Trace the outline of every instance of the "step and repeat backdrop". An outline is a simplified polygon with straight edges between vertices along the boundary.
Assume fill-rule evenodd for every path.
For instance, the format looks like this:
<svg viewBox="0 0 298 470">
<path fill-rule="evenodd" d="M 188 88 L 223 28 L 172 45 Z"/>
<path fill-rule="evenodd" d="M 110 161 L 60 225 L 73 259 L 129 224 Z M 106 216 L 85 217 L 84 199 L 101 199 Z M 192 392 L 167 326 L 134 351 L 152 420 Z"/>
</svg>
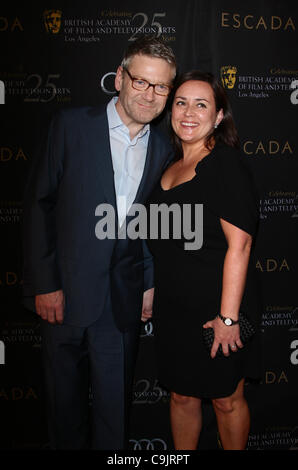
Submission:
<svg viewBox="0 0 298 470">
<path fill-rule="evenodd" d="M 298 159 L 297 114 L 298 110 L 297 5 L 289 0 L 275 1 L 263 0 L 244 2 L 228 0 L 160 0 L 92 1 L 41 0 L 37 3 L 2 1 L 0 11 L 0 102 L 0 227 L 1 231 L 0 268 L 1 313 L 0 318 L 0 449 L 46 449 L 48 445 L 42 377 L 40 328 L 37 316 L 22 306 L 22 262 L 21 239 L 23 191 L 39 138 L 54 112 L 62 107 L 107 103 L 115 93 L 113 81 L 123 51 L 129 43 L 144 34 L 157 35 L 174 49 L 180 71 L 199 69 L 213 72 L 222 82 L 230 98 L 241 141 L 242 151 L 255 176 L 260 196 L 260 226 L 257 244 L 257 260 L 255 268 L 262 285 L 263 306 L 262 311 L 262 375 L 260 383 L 246 383 L 245 391 L 251 411 L 251 428 L 247 450 L 298 449 L 298 294 L 297 290 L 298 270 Z M 157 382 L 154 358 L 154 329 L 151 321 L 142 326 L 137 365 L 135 374 L 130 434 L 130 449 L 160 451 L 173 449 L 168 413 L 169 393 Z M 205 425 L 198 449 L 218 449 L 216 421 L 211 405 L 206 401 L 203 408 Z M 90 408 L 92 404 L 92 390 L 90 390 Z"/>
</svg>

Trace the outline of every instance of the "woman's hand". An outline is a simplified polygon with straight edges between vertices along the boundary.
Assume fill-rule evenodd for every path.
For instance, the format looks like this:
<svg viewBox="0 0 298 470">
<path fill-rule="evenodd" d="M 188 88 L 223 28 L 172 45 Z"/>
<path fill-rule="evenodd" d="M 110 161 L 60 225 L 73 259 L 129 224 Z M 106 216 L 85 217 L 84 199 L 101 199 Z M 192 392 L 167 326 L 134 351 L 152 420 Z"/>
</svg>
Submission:
<svg viewBox="0 0 298 470">
<path fill-rule="evenodd" d="M 235 320 L 239 311 L 245 286 L 247 269 L 249 260 L 252 241 L 252 236 L 246 232 L 221 218 L 220 221 L 228 246 L 225 257 L 223 270 L 222 293 L 221 298 L 220 311 L 223 316 L 228 316 Z M 214 341 L 211 350 L 211 357 L 214 358 L 220 345 L 222 346 L 223 354 L 229 357 L 230 349 L 234 352 L 243 347 L 240 337 L 240 331 L 239 324 L 226 326 L 220 318 L 216 318 L 205 323 L 204 328 L 212 327 L 214 331 Z"/>
<path fill-rule="evenodd" d="M 243 347 L 240 337 L 240 331 L 239 324 L 234 325 L 230 326 L 226 326 L 220 318 L 216 316 L 216 318 L 210 321 L 206 322 L 203 326 L 203 328 L 213 328 L 214 332 L 214 341 L 211 350 L 211 358 L 215 358 L 218 348 L 221 344 L 224 356 L 229 356 L 230 349 L 234 352 Z"/>
</svg>

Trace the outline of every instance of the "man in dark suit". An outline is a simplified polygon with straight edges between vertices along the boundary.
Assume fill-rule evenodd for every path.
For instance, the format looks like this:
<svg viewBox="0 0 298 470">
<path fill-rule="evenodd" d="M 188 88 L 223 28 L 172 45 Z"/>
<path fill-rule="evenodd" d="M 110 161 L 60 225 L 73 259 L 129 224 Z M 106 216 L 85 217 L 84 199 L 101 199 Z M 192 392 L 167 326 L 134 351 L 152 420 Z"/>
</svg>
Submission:
<svg viewBox="0 0 298 470">
<path fill-rule="evenodd" d="M 50 447 L 57 449 L 79 449 L 88 448 L 91 428 L 91 448 L 96 449 L 122 449 L 126 446 L 128 405 L 139 334 L 140 318 L 144 321 L 152 314 L 153 280 L 152 260 L 143 240 L 124 237 L 99 239 L 96 232 L 98 208 L 104 203 L 115 209 L 117 229 L 124 227 L 129 216 L 128 212 L 133 203 L 144 203 L 172 156 L 169 144 L 158 130 L 148 124 L 164 110 L 176 69 L 173 52 L 159 40 L 144 37 L 129 46 L 116 73 L 115 86 L 119 96 L 114 98 L 103 108 L 87 107 L 60 111 L 52 120 L 43 152 L 37 160 L 28 183 L 24 207 L 24 299 L 35 298 L 35 310 L 41 318 L 44 366 L 47 394 Z M 92 391 L 92 427 L 89 426 L 89 383 Z"/>
</svg>

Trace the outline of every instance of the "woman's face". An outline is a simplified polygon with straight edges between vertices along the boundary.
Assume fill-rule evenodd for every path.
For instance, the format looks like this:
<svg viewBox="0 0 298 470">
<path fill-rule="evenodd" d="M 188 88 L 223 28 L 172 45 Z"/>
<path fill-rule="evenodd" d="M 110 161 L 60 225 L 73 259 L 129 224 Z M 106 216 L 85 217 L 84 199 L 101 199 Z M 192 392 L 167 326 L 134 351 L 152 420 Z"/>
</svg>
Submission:
<svg viewBox="0 0 298 470">
<path fill-rule="evenodd" d="M 182 142 L 192 144 L 200 141 L 205 142 L 206 137 L 212 134 L 215 125 L 219 124 L 223 118 L 223 114 L 222 110 L 216 111 L 216 106 L 212 88 L 207 82 L 194 80 L 191 80 L 184 83 L 177 89 L 172 108 L 172 116 L 171 121 L 173 129 Z"/>
</svg>

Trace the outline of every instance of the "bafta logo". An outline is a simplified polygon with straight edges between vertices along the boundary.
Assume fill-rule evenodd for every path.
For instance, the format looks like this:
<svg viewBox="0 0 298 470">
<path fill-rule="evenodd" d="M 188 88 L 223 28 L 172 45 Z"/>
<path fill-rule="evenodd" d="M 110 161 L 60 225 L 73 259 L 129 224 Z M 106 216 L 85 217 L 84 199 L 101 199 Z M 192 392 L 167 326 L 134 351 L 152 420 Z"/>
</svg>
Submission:
<svg viewBox="0 0 298 470">
<path fill-rule="evenodd" d="M 220 70 L 222 83 L 224 87 L 230 89 L 234 88 L 235 82 L 236 82 L 236 78 L 237 68 L 234 66 L 222 66 Z"/>
<path fill-rule="evenodd" d="M 61 21 L 62 13 L 60 10 L 56 10 L 53 9 L 44 11 L 43 16 L 46 30 L 48 33 L 55 34 L 59 33 L 61 25 Z"/>
</svg>

